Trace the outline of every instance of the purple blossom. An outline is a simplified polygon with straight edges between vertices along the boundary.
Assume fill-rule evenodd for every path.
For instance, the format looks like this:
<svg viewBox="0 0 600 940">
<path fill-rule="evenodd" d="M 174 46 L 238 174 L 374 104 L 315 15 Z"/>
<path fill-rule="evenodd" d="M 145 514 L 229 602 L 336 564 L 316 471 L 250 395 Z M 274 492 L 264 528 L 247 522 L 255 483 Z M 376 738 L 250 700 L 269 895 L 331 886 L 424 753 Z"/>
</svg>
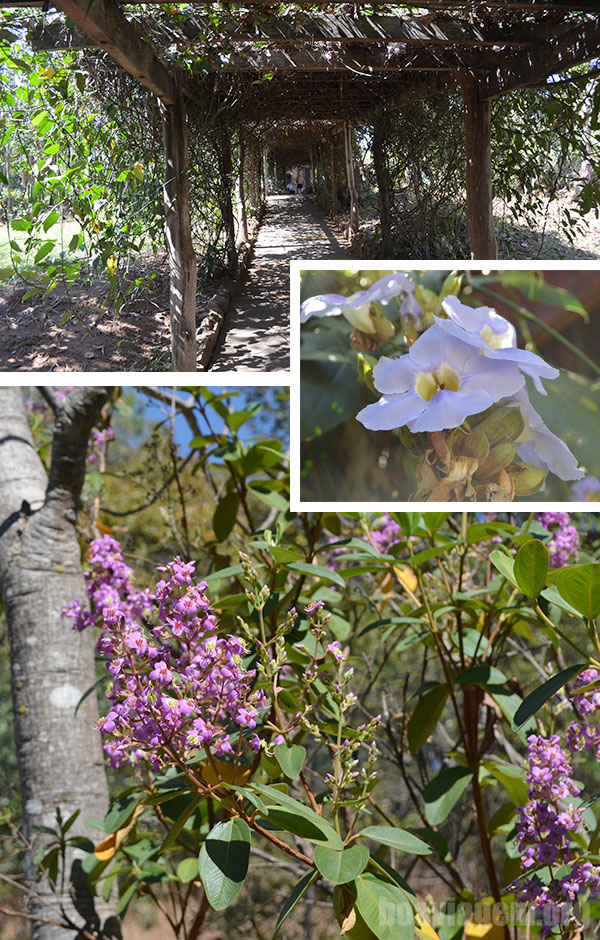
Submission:
<svg viewBox="0 0 600 940">
<path fill-rule="evenodd" d="M 554 568 L 560 568 L 572 561 L 576 561 L 580 544 L 578 532 L 574 526 L 570 524 L 570 515 L 562 512 L 544 512 L 535 514 L 536 520 L 542 524 L 551 534 L 551 539 L 546 543 L 550 556 L 550 565 Z"/>
<path fill-rule="evenodd" d="M 205 582 L 195 581 L 195 562 L 183 562 L 178 558 L 159 570 L 166 576 L 159 580 L 154 594 L 136 591 L 131 584 L 133 573 L 123 562 L 118 544 L 108 536 L 93 543 L 90 554 L 92 569 L 87 579 L 91 611 L 83 610 L 80 605 L 71 605 L 68 612 L 82 628 L 98 621 L 103 626 L 97 650 L 106 660 L 107 673 L 112 677 L 108 714 L 97 723 L 104 737 L 104 751 L 114 768 L 146 762 L 155 770 L 175 759 L 187 760 L 199 750 L 210 747 L 215 755 L 241 754 L 247 749 L 255 752 L 260 743 L 253 732 L 267 703 L 264 692 L 253 688 L 255 672 L 244 667 L 245 644 L 239 637 L 218 635 L 218 621 L 210 609 Z"/>
</svg>

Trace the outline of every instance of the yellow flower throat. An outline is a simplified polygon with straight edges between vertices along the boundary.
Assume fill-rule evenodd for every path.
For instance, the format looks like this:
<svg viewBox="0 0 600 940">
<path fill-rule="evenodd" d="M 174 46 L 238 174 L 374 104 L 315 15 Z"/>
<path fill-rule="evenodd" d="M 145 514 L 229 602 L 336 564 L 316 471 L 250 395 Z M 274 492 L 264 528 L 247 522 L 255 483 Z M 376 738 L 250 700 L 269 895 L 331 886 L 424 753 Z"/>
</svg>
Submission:
<svg viewBox="0 0 600 940">
<path fill-rule="evenodd" d="M 458 373 L 447 363 L 442 363 L 439 368 L 434 371 L 418 373 L 415 387 L 418 395 L 426 401 L 430 401 L 439 391 L 458 391 L 460 386 L 460 381 Z"/>
</svg>

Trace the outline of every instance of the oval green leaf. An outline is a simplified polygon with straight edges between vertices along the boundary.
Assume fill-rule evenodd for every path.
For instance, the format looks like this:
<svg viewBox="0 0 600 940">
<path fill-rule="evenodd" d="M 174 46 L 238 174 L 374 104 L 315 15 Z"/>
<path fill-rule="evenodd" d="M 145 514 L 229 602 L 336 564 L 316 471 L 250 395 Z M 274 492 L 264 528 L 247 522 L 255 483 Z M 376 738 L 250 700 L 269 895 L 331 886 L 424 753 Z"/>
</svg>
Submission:
<svg viewBox="0 0 600 940">
<path fill-rule="evenodd" d="M 325 846 L 316 845 L 314 856 L 314 861 L 320 873 L 331 883 L 335 885 L 347 883 L 352 880 L 364 870 L 370 858 L 369 850 L 365 846 L 353 845 L 341 851 Z"/>
<path fill-rule="evenodd" d="M 474 771 L 468 767 L 457 766 L 444 769 L 426 786 L 423 795 L 425 802 L 425 817 L 430 826 L 434 826 L 444 822 L 472 779 Z"/>
<path fill-rule="evenodd" d="M 411 833 L 403 829 L 389 826 L 368 826 L 360 832 L 360 836 L 371 839 L 383 845 L 391 847 L 395 849 L 415 855 L 425 855 L 432 854 L 432 850 L 430 846 Z"/>
<path fill-rule="evenodd" d="M 600 563 L 569 566 L 560 571 L 556 580 L 556 586 L 561 596 L 584 617 L 589 620 L 595 619 L 600 613 Z"/>
<path fill-rule="evenodd" d="M 414 916 L 412 907 L 403 891 L 395 885 L 371 873 L 367 872 L 357 877 L 354 883 L 357 892 L 356 907 L 368 928 L 381 940 L 414 940 Z"/>
<path fill-rule="evenodd" d="M 545 586 L 546 579 L 550 563 L 549 553 L 544 543 L 537 539 L 532 539 L 523 545 L 518 551 L 514 561 L 514 576 L 521 591 L 529 598 L 533 600 L 537 598 Z"/>
<path fill-rule="evenodd" d="M 285 775 L 290 779 L 295 779 L 299 774 L 302 768 L 307 753 L 305 748 L 299 745 L 289 745 L 282 743 L 272 749 L 278 764 Z"/>
<path fill-rule="evenodd" d="M 210 905 L 216 910 L 224 910 L 234 901 L 242 887 L 248 870 L 251 842 L 251 832 L 246 822 L 238 818 L 232 818 L 216 825 L 210 832 L 201 848 L 198 861 L 199 874 Z"/>
</svg>

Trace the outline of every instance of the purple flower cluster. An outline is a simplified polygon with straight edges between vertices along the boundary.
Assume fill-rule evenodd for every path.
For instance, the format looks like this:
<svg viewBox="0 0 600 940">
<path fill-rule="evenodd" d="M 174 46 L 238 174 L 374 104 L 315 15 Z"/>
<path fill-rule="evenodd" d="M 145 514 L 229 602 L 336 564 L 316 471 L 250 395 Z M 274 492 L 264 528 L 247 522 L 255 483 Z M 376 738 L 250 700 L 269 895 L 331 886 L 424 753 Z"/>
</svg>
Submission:
<svg viewBox="0 0 600 940">
<path fill-rule="evenodd" d="M 100 730 L 107 738 L 104 749 L 114 767 L 147 761 L 154 770 L 166 764 L 184 762 L 200 750 L 217 755 L 240 754 L 249 748 L 256 752 L 260 742 L 253 730 L 257 726 L 260 710 L 266 707 L 264 692 L 251 690 L 256 672 L 245 668 L 243 659 L 247 651 L 243 640 L 234 636 L 218 636 L 216 618 L 211 612 L 205 582 L 194 582 L 194 562 L 184 563 L 177 558 L 167 566 L 157 569 L 166 575 L 156 583 L 155 599 L 158 609 L 158 624 L 151 627 L 143 625 L 118 606 L 108 605 L 102 610 L 105 627 L 98 643 L 99 653 L 107 658 L 107 669 L 113 680 L 109 713 L 99 721 Z"/>
<path fill-rule="evenodd" d="M 388 513 L 383 513 L 376 522 L 370 533 L 372 542 L 381 554 L 386 554 L 391 546 L 396 542 L 400 540 L 402 536 L 402 529 L 391 517 Z"/>
<path fill-rule="evenodd" d="M 107 426 L 103 428 L 93 428 L 91 432 L 87 460 L 89 465 L 98 464 L 100 452 L 106 445 L 109 441 L 114 439 L 114 432 L 111 427 Z"/>
<path fill-rule="evenodd" d="M 558 735 L 546 738 L 532 734 L 528 739 L 528 804 L 518 809 L 517 838 L 524 870 L 530 873 L 528 877 L 518 880 L 512 887 L 518 900 L 531 903 L 541 916 L 541 937 L 550 937 L 558 926 L 563 933 L 579 928 L 573 905 L 588 891 L 593 896 L 600 894 L 600 868 L 584 857 L 572 858 L 571 839 L 584 831 L 583 810 L 578 799 L 582 789 L 573 781 L 571 759 L 562 746 Z M 600 757 L 600 726 L 588 720 L 600 711 L 600 691 L 593 689 L 576 692 L 600 678 L 600 670 L 588 669 L 579 675 L 573 700 L 583 720 L 571 724 L 567 732 L 567 746 L 572 753 L 594 748 Z M 546 884 L 537 873 L 540 868 L 550 871 L 551 878 Z M 561 876 L 554 874 L 558 868 Z"/>
<path fill-rule="evenodd" d="M 112 610 L 115 617 L 118 611 L 127 619 L 143 618 L 151 613 L 154 596 L 149 590 L 138 590 L 133 583 L 134 572 L 124 563 L 119 543 L 109 535 L 104 536 L 91 542 L 89 554 L 90 569 L 84 573 L 89 609 L 77 598 L 68 605 L 63 608 L 63 615 L 74 619 L 74 628 L 80 631 L 88 627 L 97 625 L 103 610 Z"/>
<path fill-rule="evenodd" d="M 598 759 L 600 760 L 600 723 L 591 719 L 600 712 L 600 687 L 583 692 L 576 691 L 593 682 L 600 681 L 600 671 L 591 668 L 584 671 L 574 680 L 575 690 L 573 697 L 573 702 L 582 720 L 572 722 L 567 731 L 567 741 L 570 748 L 574 753 L 583 750 L 594 750 Z"/>
<path fill-rule="evenodd" d="M 580 544 L 578 532 L 571 522 L 569 514 L 562 512 L 544 512 L 535 514 L 535 518 L 551 533 L 551 538 L 547 544 L 550 555 L 550 565 L 554 568 L 558 568 L 576 560 Z"/>
</svg>

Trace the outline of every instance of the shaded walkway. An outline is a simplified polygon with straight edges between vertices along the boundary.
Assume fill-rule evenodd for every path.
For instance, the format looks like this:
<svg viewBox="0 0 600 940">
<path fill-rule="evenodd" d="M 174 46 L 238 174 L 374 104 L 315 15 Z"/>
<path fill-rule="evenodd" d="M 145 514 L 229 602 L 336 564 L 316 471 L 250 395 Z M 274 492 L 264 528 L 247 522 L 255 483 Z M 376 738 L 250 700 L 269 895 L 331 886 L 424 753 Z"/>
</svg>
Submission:
<svg viewBox="0 0 600 940">
<path fill-rule="evenodd" d="M 209 371 L 242 370 L 247 371 L 289 370 L 290 321 L 289 308 L 289 260 L 333 258 L 338 259 L 351 258 L 350 250 L 344 240 L 336 237 L 326 222 L 321 211 L 311 197 L 271 196 L 268 200 L 267 211 L 258 236 L 251 265 L 238 295 L 234 298 L 209 367 Z"/>
</svg>

